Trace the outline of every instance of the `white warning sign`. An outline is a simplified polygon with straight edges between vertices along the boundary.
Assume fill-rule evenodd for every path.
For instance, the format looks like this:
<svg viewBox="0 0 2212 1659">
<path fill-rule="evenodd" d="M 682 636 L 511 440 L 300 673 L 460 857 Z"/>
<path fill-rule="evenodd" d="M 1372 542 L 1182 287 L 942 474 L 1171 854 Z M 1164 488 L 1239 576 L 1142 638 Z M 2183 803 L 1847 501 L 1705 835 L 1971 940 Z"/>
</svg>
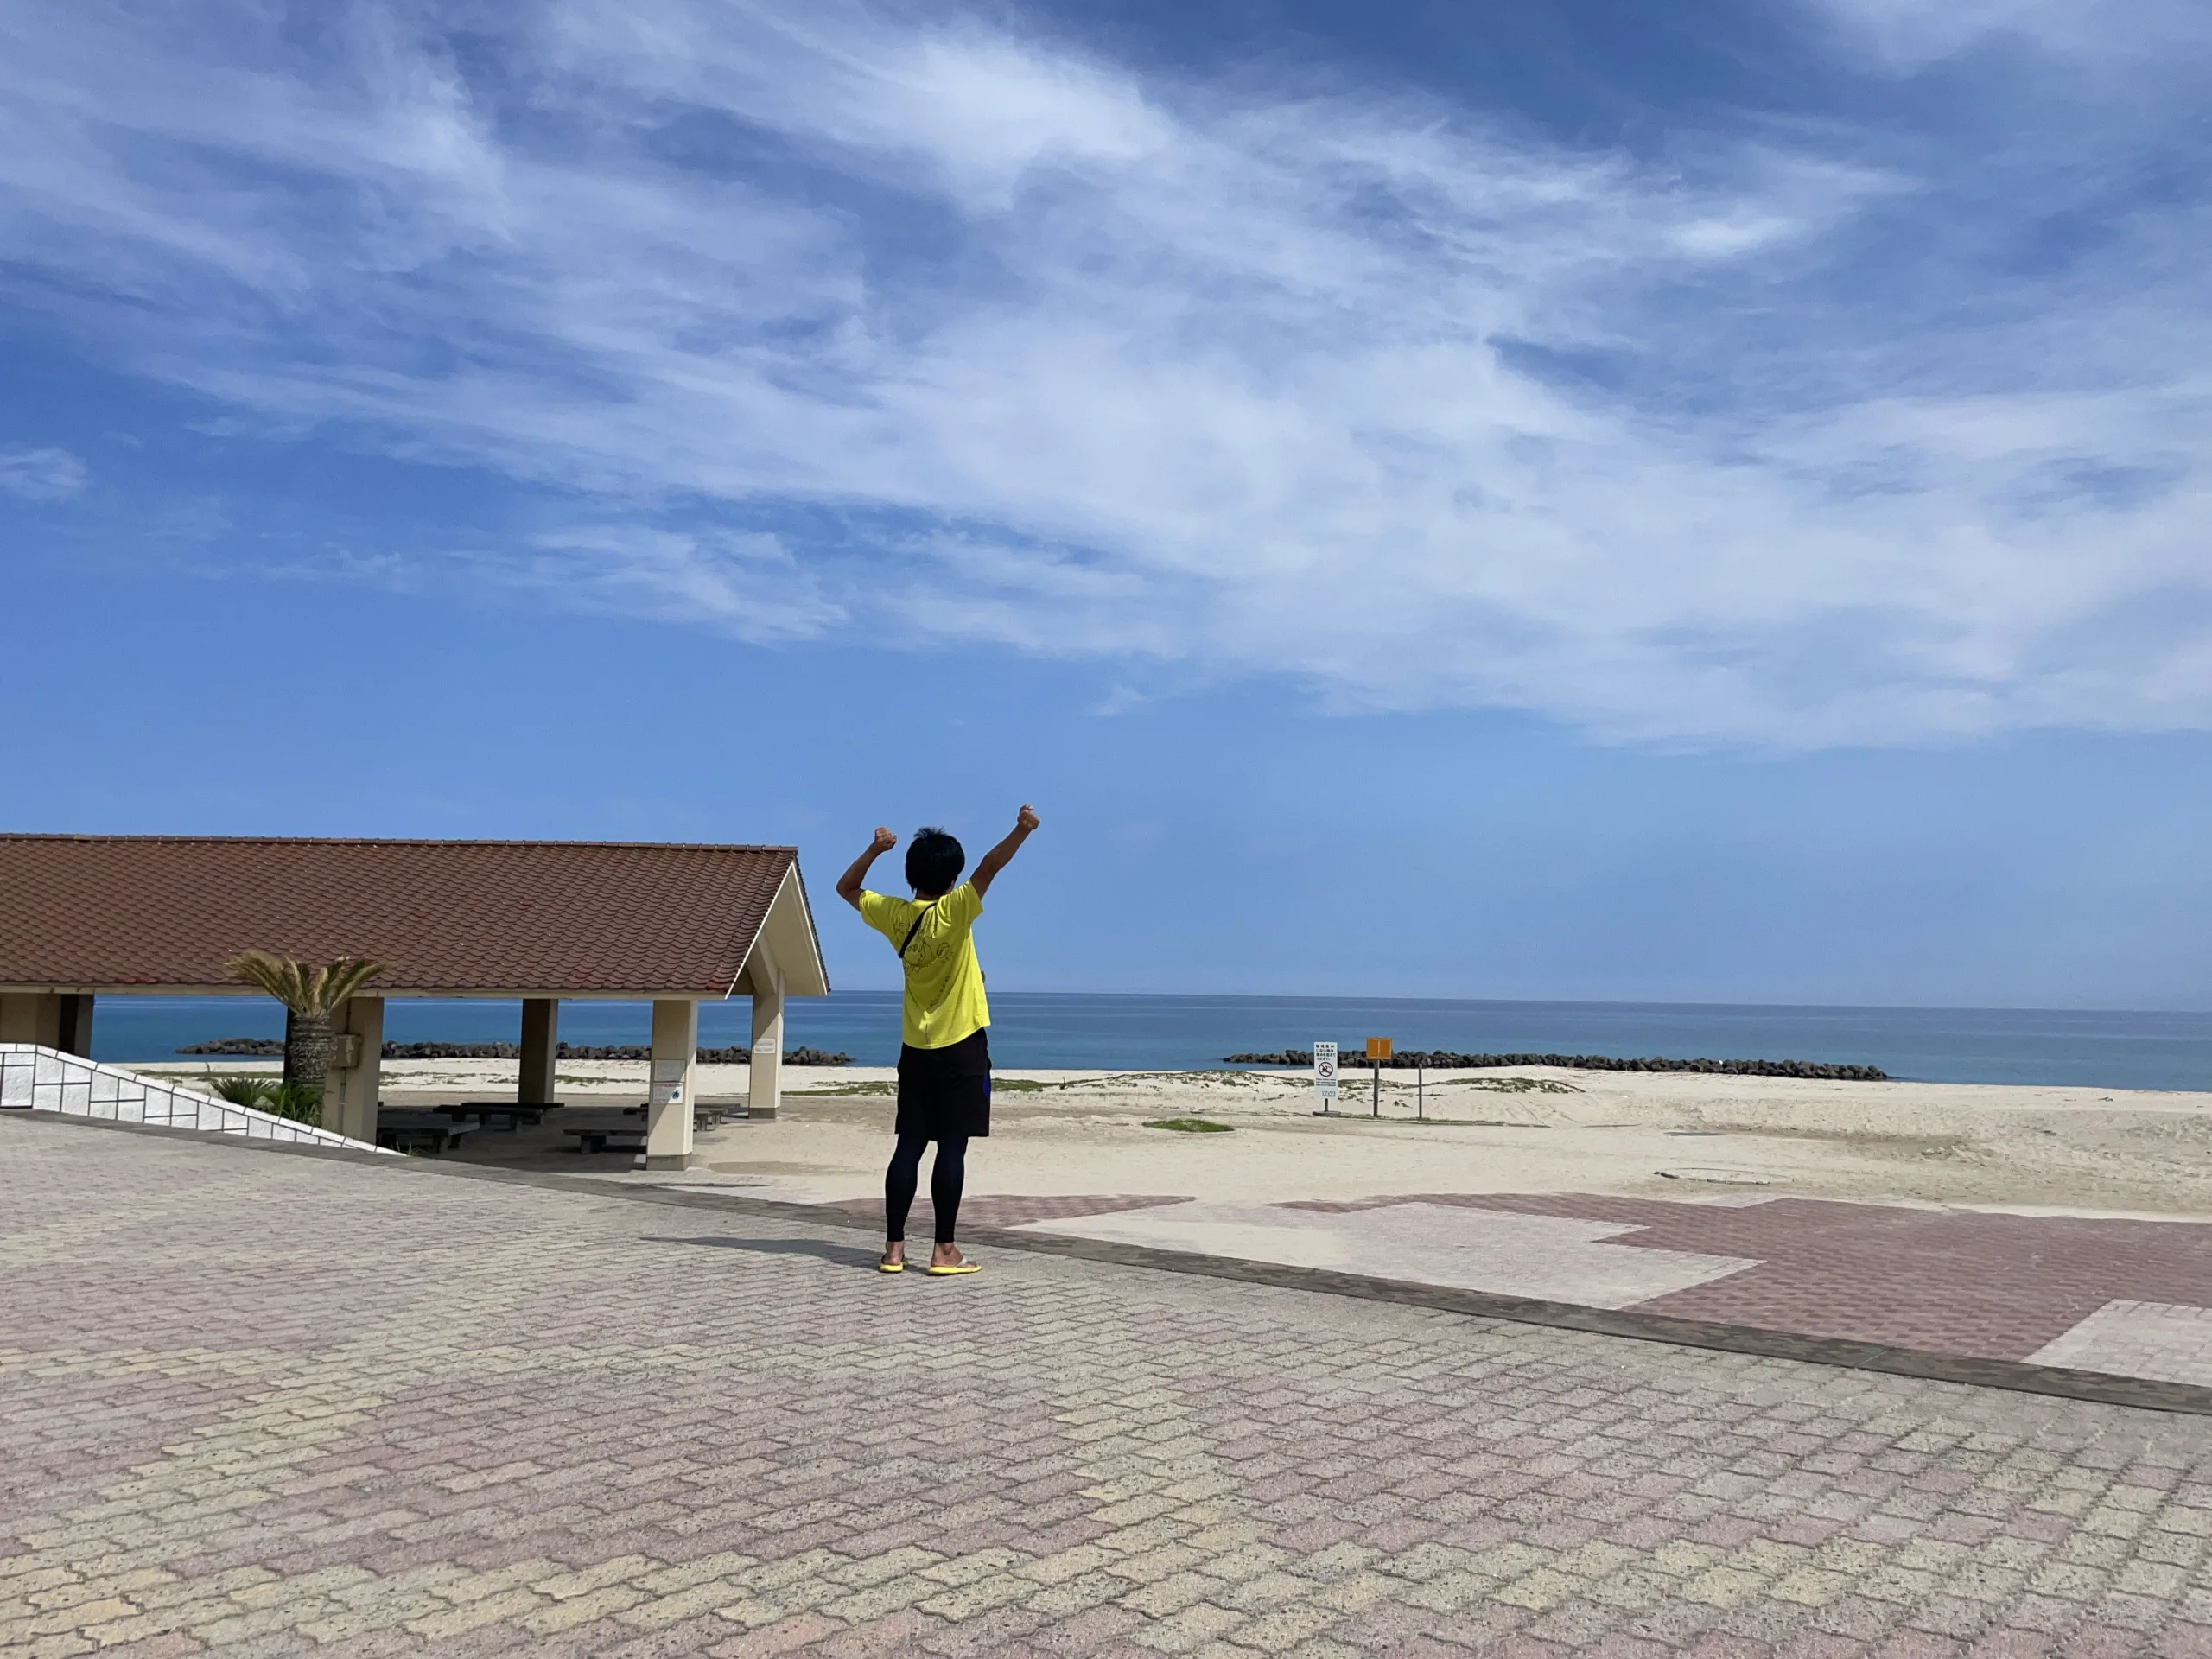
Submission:
<svg viewBox="0 0 2212 1659">
<path fill-rule="evenodd" d="M 1326 1099 L 1338 1096 L 1338 1046 L 1335 1041 L 1314 1043 L 1314 1086 L 1316 1094 Z"/>
</svg>

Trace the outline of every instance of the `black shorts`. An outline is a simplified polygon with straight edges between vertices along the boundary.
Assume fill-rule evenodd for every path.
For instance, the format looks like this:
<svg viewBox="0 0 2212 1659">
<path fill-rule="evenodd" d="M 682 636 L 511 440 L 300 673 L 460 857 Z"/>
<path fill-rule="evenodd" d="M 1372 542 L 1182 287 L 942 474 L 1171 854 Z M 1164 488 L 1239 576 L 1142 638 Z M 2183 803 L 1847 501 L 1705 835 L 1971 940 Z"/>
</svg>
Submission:
<svg viewBox="0 0 2212 1659">
<path fill-rule="evenodd" d="M 903 1045 L 899 1063 L 896 1133 L 902 1137 L 920 1134 L 931 1141 L 950 1137 L 988 1138 L 992 1088 L 987 1027 L 957 1043 L 943 1048 L 922 1049 Z"/>
</svg>

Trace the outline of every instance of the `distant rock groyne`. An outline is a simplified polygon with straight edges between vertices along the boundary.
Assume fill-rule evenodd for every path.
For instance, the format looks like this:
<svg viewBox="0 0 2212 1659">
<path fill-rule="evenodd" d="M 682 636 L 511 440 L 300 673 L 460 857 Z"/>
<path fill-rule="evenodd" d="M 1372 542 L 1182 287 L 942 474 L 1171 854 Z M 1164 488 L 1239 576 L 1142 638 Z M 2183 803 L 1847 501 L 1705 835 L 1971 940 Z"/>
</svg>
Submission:
<svg viewBox="0 0 2212 1659">
<path fill-rule="evenodd" d="M 1400 1051 L 1381 1062 L 1368 1061 L 1358 1045 L 1346 1044 L 1340 1052 L 1340 1064 L 1347 1070 L 1378 1065 L 1383 1069 L 1471 1069 L 1532 1066 L 1605 1071 L 1695 1073 L 1831 1080 L 1887 1081 L 1888 1074 L 1873 1066 L 1787 1060 L 1638 1058 L 1547 1053 L 1462 1053 L 1441 1051 Z M 1311 1050 L 1287 1050 L 1276 1052 L 1231 1054 L 1224 1063 L 1310 1068 L 1314 1059 Z"/>
<path fill-rule="evenodd" d="M 386 1041 L 381 1047 L 383 1059 L 520 1059 L 520 1046 L 508 1042 L 453 1043 Z M 183 1055 L 251 1058 L 282 1058 L 285 1047 L 281 1040 L 231 1038 L 188 1046 L 175 1052 Z M 555 1050 L 557 1059 L 644 1061 L 651 1058 L 651 1048 L 641 1045 L 594 1046 L 559 1043 Z M 786 1064 L 806 1066 L 850 1065 L 851 1056 L 801 1046 L 785 1050 L 782 1057 Z M 742 1045 L 725 1047 L 702 1047 L 696 1052 L 700 1064 L 749 1065 L 750 1050 Z"/>
</svg>

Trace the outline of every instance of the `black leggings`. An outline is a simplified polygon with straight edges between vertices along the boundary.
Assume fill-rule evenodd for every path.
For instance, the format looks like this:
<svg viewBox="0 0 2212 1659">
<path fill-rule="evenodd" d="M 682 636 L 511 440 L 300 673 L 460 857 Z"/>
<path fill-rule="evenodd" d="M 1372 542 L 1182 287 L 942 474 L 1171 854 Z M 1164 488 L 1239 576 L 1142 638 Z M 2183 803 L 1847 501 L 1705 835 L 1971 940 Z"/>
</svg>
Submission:
<svg viewBox="0 0 2212 1659">
<path fill-rule="evenodd" d="M 953 1243 L 958 1209 L 964 1184 L 965 1136 L 940 1136 L 931 1173 L 931 1192 L 935 1212 L 935 1235 L 938 1244 Z M 900 1135 L 886 1177 L 887 1241 L 903 1243 L 908 1214 L 918 1188 L 919 1163 L 929 1138 L 921 1135 Z"/>
</svg>

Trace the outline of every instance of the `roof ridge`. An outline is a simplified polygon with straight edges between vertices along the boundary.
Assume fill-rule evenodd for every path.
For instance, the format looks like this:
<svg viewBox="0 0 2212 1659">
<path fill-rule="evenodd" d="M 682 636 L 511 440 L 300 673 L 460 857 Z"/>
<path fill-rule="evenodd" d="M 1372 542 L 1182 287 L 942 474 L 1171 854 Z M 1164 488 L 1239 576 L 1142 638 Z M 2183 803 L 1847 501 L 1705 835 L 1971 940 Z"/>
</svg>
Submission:
<svg viewBox="0 0 2212 1659">
<path fill-rule="evenodd" d="M 46 842 L 332 846 L 600 848 L 798 854 L 798 848 L 791 843 L 731 843 L 498 837 L 460 838 L 379 836 L 300 836 L 199 835 L 157 833 L 119 835 L 85 832 L 0 832 L 0 842 Z"/>
</svg>

